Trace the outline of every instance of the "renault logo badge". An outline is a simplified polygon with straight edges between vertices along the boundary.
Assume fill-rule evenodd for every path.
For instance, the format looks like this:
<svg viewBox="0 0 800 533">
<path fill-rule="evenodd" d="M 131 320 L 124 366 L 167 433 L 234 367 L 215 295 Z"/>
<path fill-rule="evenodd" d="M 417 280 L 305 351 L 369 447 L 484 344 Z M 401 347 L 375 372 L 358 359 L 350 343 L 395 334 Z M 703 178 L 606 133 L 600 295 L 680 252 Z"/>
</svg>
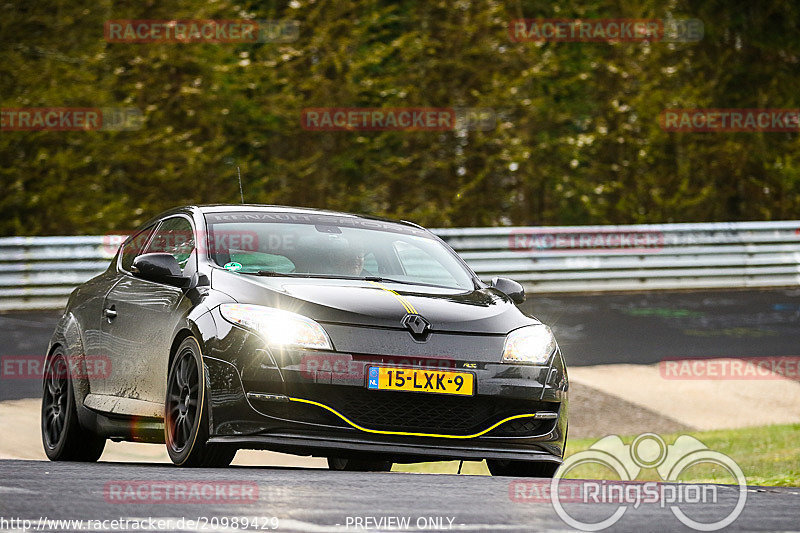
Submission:
<svg viewBox="0 0 800 533">
<path fill-rule="evenodd" d="M 422 340 L 427 336 L 431 328 L 431 324 L 423 316 L 416 314 L 406 314 L 402 320 L 402 324 L 412 335 L 415 339 Z"/>
</svg>

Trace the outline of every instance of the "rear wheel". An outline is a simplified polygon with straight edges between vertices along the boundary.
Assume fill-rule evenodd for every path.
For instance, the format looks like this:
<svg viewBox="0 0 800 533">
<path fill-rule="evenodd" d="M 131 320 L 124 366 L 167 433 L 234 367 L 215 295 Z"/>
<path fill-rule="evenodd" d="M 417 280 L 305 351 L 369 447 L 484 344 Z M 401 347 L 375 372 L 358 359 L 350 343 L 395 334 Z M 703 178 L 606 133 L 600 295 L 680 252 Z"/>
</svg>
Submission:
<svg viewBox="0 0 800 533">
<path fill-rule="evenodd" d="M 169 372 L 165 405 L 165 436 L 167 451 L 174 464 L 186 467 L 220 467 L 229 466 L 238 449 L 229 446 L 208 444 L 208 401 L 205 384 L 202 356 L 199 345 L 194 337 L 187 337 L 178 348 Z"/>
<path fill-rule="evenodd" d="M 522 461 L 487 460 L 487 465 L 490 472 L 493 476 L 530 477 L 547 478 L 552 478 L 561 464 L 543 461 L 532 462 Z"/>
<path fill-rule="evenodd" d="M 43 445 L 46 454 L 51 461 L 65 461 L 96 462 L 102 454 L 107 440 L 81 427 L 78 419 L 68 361 L 62 350 L 58 347 L 48 361 L 45 371 L 41 412 L 41 429 Z"/>
<path fill-rule="evenodd" d="M 393 463 L 389 461 L 371 458 L 361 458 L 357 459 L 351 458 L 327 457 L 328 465 L 330 470 L 368 472 L 366 471 L 383 472 L 387 472 L 391 470 Z"/>
</svg>

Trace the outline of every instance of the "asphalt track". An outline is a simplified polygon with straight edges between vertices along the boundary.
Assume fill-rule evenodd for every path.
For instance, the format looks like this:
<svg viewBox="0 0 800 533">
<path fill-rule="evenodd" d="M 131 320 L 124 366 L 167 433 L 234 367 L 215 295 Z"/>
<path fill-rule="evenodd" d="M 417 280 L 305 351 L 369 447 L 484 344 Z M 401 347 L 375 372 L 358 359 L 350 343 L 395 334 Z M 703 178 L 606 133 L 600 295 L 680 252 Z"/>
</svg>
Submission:
<svg viewBox="0 0 800 533">
<path fill-rule="evenodd" d="M 159 531 L 317 531 L 508 531 L 571 530 L 546 499 L 536 501 L 514 498 L 514 478 L 396 473 L 348 473 L 314 469 L 267 467 L 239 467 L 187 470 L 163 465 L 132 463 L 71 464 L 30 461 L 0 461 L 0 531 L 21 530 L 21 524 L 8 522 L 10 518 L 31 519 L 33 531 L 78 531 L 77 525 L 58 524 L 40 528 L 39 519 L 110 520 L 124 518 L 173 518 L 170 527 L 154 527 Z M 570 366 L 618 363 L 653 363 L 668 357 L 694 357 L 796 355 L 800 332 L 800 289 L 601 295 L 532 296 L 523 308 L 553 327 Z M 257 486 L 257 501 L 118 503 L 103 497 L 107 484 L 133 481 L 208 482 L 226 481 Z M 726 531 L 800 531 L 800 488 L 750 487 L 743 513 Z M 0 313 L 0 355 L 42 355 L 57 320 L 57 312 Z M 629 507 L 612 531 L 694 531 L 679 522 L 668 507 L 645 503 L 637 508 Z M 709 523 L 719 519 L 732 510 L 738 493 L 735 487 L 718 485 L 719 501 L 680 507 L 692 518 Z M 0 379 L 0 400 L 40 396 L 38 379 Z M 614 502 L 564 506 L 584 522 L 596 522 L 610 516 L 618 507 Z M 259 517 L 258 527 L 221 527 L 226 518 Z M 411 526 L 397 527 L 406 518 Z M 200 518 L 202 523 L 185 523 Z M 99 529 L 113 530 L 109 524 Z"/>
<path fill-rule="evenodd" d="M 211 518 L 260 517 L 257 528 L 207 527 L 208 531 L 299 531 L 322 532 L 353 531 L 555 531 L 572 530 L 558 516 L 550 502 L 513 501 L 510 490 L 515 478 L 399 473 L 352 473 L 313 469 L 233 467 L 226 469 L 181 469 L 165 466 L 133 464 L 78 464 L 25 461 L 0 461 L 0 516 L 7 520 L 15 518 L 32 520 L 36 531 L 40 519 L 110 520 L 122 518 L 170 518 L 174 520 L 171 530 L 205 530 L 177 522 L 180 518 L 212 522 Z M 130 481 L 205 482 L 225 481 L 248 486 L 257 485 L 253 499 L 235 502 L 214 496 L 213 501 L 201 503 L 149 502 L 119 503 L 108 486 L 125 487 Z M 748 490 L 743 512 L 725 531 L 791 531 L 799 528 L 800 488 L 768 489 L 753 487 Z M 681 523 L 668 508 L 653 504 L 643 504 L 637 508 L 629 507 L 611 531 L 693 531 Z M 738 488 L 718 484 L 718 502 L 679 507 L 690 517 L 698 521 L 713 522 L 726 516 L 733 508 L 738 496 Z M 587 522 L 603 520 L 619 507 L 612 503 L 585 503 L 566 508 L 573 516 Z M 409 527 L 390 527 L 389 517 L 409 517 Z M 0 530 L 11 530 L 13 525 L 0 523 Z M 62 524 L 58 531 L 78 530 Z M 383 519 L 384 527 L 375 527 Z"/>
<path fill-rule="evenodd" d="M 627 293 L 623 294 L 531 295 L 523 305 L 524 310 L 552 326 L 569 366 L 581 366 L 619 363 L 652 364 L 665 358 L 686 357 L 756 357 L 798 355 L 800 335 L 800 288 L 782 289 L 728 291 Z M 0 356 L 27 355 L 42 357 L 58 318 L 58 311 L 0 313 Z M 40 396 L 39 383 L 37 379 L 1 379 L 0 384 L 0 400 Z"/>
</svg>

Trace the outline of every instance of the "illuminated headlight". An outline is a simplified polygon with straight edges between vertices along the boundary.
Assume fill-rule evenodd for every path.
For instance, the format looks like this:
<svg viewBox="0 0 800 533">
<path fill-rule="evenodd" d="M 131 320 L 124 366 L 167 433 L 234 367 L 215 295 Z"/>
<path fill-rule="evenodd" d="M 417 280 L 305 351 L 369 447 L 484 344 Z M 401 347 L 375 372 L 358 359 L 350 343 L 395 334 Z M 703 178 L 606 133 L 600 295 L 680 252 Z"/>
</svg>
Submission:
<svg viewBox="0 0 800 533">
<path fill-rule="evenodd" d="M 333 350 L 332 345 L 329 337 L 320 324 L 310 318 L 294 313 L 257 305 L 237 304 L 222 304 L 219 309 L 223 317 L 230 322 L 254 330 L 263 335 L 271 346 L 280 347 L 300 347 L 324 350 Z"/>
<path fill-rule="evenodd" d="M 538 324 L 520 328 L 509 333 L 506 339 L 503 353 L 502 362 L 506 363 L 527 364 L 545 364 L 556 348 L 556 341 L 549 326 Z"/>
</svg>

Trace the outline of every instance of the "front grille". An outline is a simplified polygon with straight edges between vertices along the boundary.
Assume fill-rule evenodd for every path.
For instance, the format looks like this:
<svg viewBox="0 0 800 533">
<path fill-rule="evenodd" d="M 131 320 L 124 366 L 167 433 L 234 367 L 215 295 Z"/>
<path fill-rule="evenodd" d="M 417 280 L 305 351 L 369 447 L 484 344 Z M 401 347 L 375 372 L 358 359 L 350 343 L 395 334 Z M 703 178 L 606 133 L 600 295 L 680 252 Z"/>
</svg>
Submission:
<svg viewBox="0 0 800 533">
<path fill-rule="evenodd" d="M 376 391 L 352 387 L 319 386 L 308 389 L 304 397 L 329 406 L 360 426 L 370 429 L 426 433 L 440 433 L 458 435 L 467 435 L 483 431 L 493 424 L 509 416 L 532 413 L 541 410 L 555 411 L 558 407 L 551 403 L 481 396 L 467 397 L 408 392 Z M 543 425 L 553 421 L 538 421 L 519 419 L 505 423 L 491 432 L 493 436 L 518 436 L 540 433 Z M 507 430 L 503 430 L 504 426 L 512 424 Z"/>
<path fill-rule="evenodd" d="M 531 418 L 523 418 L 509 421 L 501 425 L 490 432 L 489 436 L 507 437 L 518 436 L 528 436 L 546 433 L 550 431 L 557 421 L 553 420 L 535 420 Z"/>
</svg>

